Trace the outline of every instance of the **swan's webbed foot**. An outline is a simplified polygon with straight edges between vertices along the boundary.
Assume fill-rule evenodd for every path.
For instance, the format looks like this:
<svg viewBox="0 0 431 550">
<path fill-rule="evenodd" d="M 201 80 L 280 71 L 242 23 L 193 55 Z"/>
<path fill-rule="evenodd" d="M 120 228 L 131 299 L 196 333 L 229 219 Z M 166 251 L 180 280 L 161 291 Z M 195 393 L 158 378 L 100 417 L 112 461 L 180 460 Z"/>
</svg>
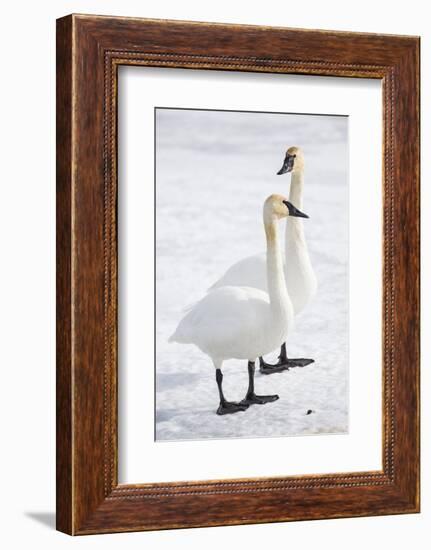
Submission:
<svg viewBox="0 0 431 550">
<path fill-rule="evenodd" d="M 279 399 L 279 397 L 277 394 L 271 395 L 257 395 L 253 392 L 249 392 L 246 396 L 246 397 L 240 402 L 248 405 L 257 404 L 263 404 L 271 402 L 273 402 Z"/>
<path fill-rule="evenodd" d="M 292 365 L 288 365 L 287 362 L 285 362 L 280 359 L 279 360 L 276 364 L 271 364 L 267 363 L 262 359 L 264 358 L 259 358 L 259 362 L 260 366 L 259 368 L 261 373 L 264 374 L 270 374 L 280 372 L 282 372 L 289 369 Z"/>
<path fill-rule="evenodd" d="M 307 366 L 312 363 L 314 363 L 314 359 L 302 358 L 297 358 L 291 359 L 287 357 L 286 344 L 287 343 L 283 343 L 281 347 L 280 354 L 278 358 L 278 362 L 273 365 L 265 362 L 262 357 L 259 358 L 260 366 L 260 372 L 264 374 L 271 374 L 277 372 L 281 372 L 285 370 L 296 367 L 303 367 Z"/>
<path fill-rule="evenodd" d="M 238 412 L 247 410 L 249 406 L 249 404 L 242 402 L 234 402 L 222 401 L 224 402 L 220 402 L 220 404 L 217 410 L 217 414 L 220 415 L 232 414 Z"/>
<path fill-rule="evenodd" d="M 292 359 L 287 359 L 286 362 L 288 368 L 297 367 L 305 367 L 313 363 L 314 363 L 314 359 L 306 358 L 296 358 Z"/>
<path fill-rule="evenodd" d="M 282 372 L 291 368 L 300 367 L 302 368 L 314 363 L 314 359 L 302 358 L 297 358 L 291 359 L 279 357 L 279 361 L 275 364 L 271 364 L 267 363 L 262 359 L 260 361 L 260 372 L 263 374 L 270 374 L 278 372 Z"/>
</svg>

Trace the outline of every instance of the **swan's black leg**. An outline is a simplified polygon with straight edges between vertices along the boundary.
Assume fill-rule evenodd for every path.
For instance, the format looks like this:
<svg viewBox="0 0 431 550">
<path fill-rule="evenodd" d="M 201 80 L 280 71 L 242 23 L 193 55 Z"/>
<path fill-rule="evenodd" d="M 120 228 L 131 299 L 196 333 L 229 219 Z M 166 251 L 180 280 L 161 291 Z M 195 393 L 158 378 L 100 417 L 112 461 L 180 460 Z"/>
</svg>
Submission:
<svg viewBox="0 0 431 550">
<path fill-rule="evenodd" d="M 287 362 L 288 358 L 287 359 L 287 354 L 286 343 L 284 342 L 281 346 L 280 350 L 279 361 Z"/>
<path fill-rule="evenodd" d="M 269 374 L 277 372 L 281 372 L 285 370 L 288 370 L 293 367 L 304 367 L 314 362 L 313 359 L 300 358 L 290 359 L 287 356 L 286 343 L 283 343 L 281 347 L 280 354 L 278 358 L 278 362 L 273 365 L 265 362 L 262 357 L 259 358 L 260 364 L 260 371 L 265 374 Z"/>
<path fill-rule="evenodd" d="M 249 406 L 248 404 L 236 402 L 228 402 L 225 398 L 223 393 L 222 386 L 223 375 L 221 369 L 216 368 L 216 380 L 218 388 L 220 399 L 220 404 L 217 410 L 217 414 L 220 415 L 230 414 L 241 411 L 245 411 Z"/>
<path fill-rule="evenodd" d="M 248 405 L 255 404 L 263 404 L 275 401 L 279 399 L 279 396 L 275 394 L 273 395 L 256 395 L 254 389 L 254 384 L 255 364 L 253 360 L 253 362 L 249 361 L 248 363 L 249 383 L 248 390 L 245 398 L 240 402 Z"/>
</svg>

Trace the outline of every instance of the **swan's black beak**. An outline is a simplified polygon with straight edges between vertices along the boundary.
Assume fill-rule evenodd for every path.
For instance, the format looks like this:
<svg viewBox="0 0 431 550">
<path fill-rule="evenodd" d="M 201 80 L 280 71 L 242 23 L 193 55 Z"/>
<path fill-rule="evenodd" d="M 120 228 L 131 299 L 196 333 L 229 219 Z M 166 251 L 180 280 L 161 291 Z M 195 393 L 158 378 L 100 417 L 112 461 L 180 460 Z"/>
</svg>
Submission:
<svg viewBox="0 0 431 550">
<path fill-rule="evenodd" d="M 287 154 L 284 160 L 283 166 L 282 167 L 277 173 L 277 175 L 281 175 L 292 171 L 294 163 L 294 158 L 291 154 Z"/>
<path fill-rule="evenodd" d="M 283 201 L 284 205 L 285 204 L 289 211 L 289 216 L 296 217 L 309 218 L 309 216 L 298 209 L 291 203 L 288 201 Z"/>
</svg>

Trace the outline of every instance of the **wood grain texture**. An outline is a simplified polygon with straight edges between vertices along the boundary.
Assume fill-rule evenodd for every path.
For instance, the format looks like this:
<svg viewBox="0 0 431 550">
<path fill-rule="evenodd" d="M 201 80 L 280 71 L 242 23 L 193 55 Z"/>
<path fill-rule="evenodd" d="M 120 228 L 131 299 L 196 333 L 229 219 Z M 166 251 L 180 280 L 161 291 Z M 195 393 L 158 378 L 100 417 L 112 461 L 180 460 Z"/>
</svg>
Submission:
<svg viewBox="0 0 431 550">
<path fill-rule="evenodd" d="M 72 335 L 71 315 L 72 311 L 71 265 L 72 257 L 71 245 L 72 223 L 71 182 L 72 152 L 71 111 L 72 99 L 72 42 L 71 27 L 67 20 L 62 19 L 57 22 L 57 85 L 56 89 L 57 111 L 56 145 L 57 149 L 56 176 L 56 259 L 57 263 L 56 298 L 56 340 L 57 344 L 56 411 L 56 436 L 57 440 L 56 455 L 57 470 L 56 483 L 56 515 L 57 529 L 70 533 L 72 529 L 72 472 L 73 468 L 72 453 L 72 351 L 71 343 Z"/>
<path fill-rule="evenodd" d="M 415 512 L 419 510 L 419 83 L 419 38 L 411 37 L 215 24 L 72 15 L 58 20 L 57 35 L 57 360 L 57 528 L 67 533 L 74 534 L 281 521 Z M 383 80 L 384 126 L 383 192 L 384 196 L 383 275 L 383 409 L 382 471 L 288 477 L 131 485 L 118 485 L 117 462 L 117 67 L 122 64 L 256 72 L 376 78 Z"/>
</svg>

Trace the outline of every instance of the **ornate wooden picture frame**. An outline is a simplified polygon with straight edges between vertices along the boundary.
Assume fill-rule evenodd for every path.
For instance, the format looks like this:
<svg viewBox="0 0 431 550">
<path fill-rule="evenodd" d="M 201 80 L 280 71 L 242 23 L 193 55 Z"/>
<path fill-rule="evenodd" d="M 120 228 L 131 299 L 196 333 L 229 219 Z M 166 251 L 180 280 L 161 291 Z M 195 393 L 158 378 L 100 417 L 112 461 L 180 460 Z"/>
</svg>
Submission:
<svg viewBox="0 0 431 550">
<path fill-rule="evenodd" d="M 74 15 L 57 20 L 57 529 L 69 534 L 82 534 L 407 513 L 419 512 L 419 39 L 415 37 L 216 24 Z M 383 90 L 383 305 L 383 438 L 382 442 L 383 470 L 377 471 L 251 479 L 197 481 L 126 485 L 118 483 L 117 388 L 117 71 L 120 65 L 164 67 L 381 79 Z"/>
</svg>

